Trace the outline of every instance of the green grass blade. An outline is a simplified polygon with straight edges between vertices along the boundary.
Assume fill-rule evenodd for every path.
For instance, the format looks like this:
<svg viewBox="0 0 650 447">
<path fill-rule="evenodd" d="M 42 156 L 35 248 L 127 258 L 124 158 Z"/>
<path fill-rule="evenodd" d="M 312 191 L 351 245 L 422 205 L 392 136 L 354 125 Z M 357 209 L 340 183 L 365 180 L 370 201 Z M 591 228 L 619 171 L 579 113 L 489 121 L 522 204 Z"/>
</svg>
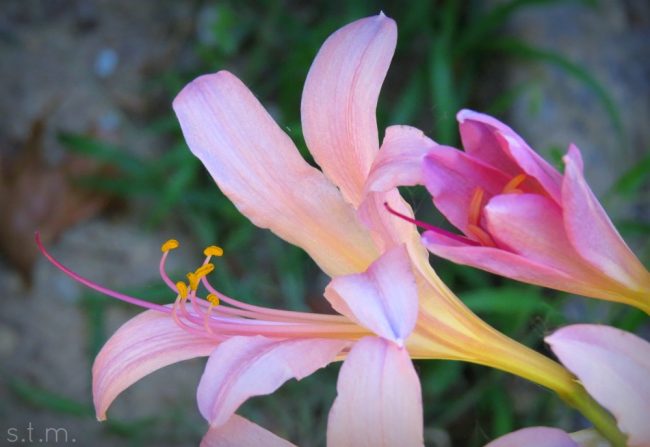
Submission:
<svg viewBox="0 0 650 447">
<path fill-rule="evenodd" d="M 67 149 L 73 152 L 85 155 L 98 161 L 104 162 L 117 167 L 123 172 L 131 174 L 136 174 L 145 167 L 143 163 L 137 158 L 120 148 L 86 135 L 62 132 L 58 134 L 58 141 Z"/>
</svg>

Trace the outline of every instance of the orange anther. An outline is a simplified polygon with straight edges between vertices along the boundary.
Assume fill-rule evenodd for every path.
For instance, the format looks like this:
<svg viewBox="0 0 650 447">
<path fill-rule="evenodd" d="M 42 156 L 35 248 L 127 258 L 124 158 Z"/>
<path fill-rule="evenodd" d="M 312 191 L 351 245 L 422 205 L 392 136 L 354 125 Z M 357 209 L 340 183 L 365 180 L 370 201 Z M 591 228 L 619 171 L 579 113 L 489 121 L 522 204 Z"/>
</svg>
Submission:
<svg viewBox="0 0 650 447">
<path fill-rule="evenodd" d="M 476 238 L 482 245 L 492 247 L 496 247 L 495 243 L 491 236 L 483 229 L 476 225 L 468 224 L 467 232 Z"/>
<path fill-rule="evenodd" d="M 478 226 L 479 224 L 480 214 L 482 209 L 484 197 L 484 190 L 480 187 L 476 187 L 473 193 L 472 197 L 470 201 L 468 213 L 468 224 Z"/>
<path fill-rule="evenodd" d="M 199 282 L 201 278 L 201 277 L 197 275 L 193 272 L 190 272 L 186 274 L 189 284 L 189 286 L 192 291 L 196 291 L 198 287 Z"/>
<path fill-rule="evenodd" d="M 504 186 L 503 190 L 503 194 L 516 193 L 520 194 L 524 192 L 517 188 L 527 179 L 527 175 L 522 173 L 514 177 Z"/>
<path fill-rule="evenodd" d="M 221 247 L 212 245 L 214 246 L 209 246 L 205 248 L 203 252 L 205 256 L 215 256 L 219 257 L 223 255 L 224 251 Z"/>
<path fill-rule="evenodd" d="M 177 240 L 173 239 L 168 239 L 163 245 L 162 243 L 161 250 L 163 252 L 165 252 L 178 248 L 180 244 Z"/>
<path fill-rule="evenodd" d="M 198 268 L 195 270 L 194 274 L 201 278 L 207 275 L 213 271 L 214 271 L 215 267 L 213 263 L 208 263 L 202 265 Z"/>
<path fill-rule="evenodd" d="M 186 299 L 188 295 L 188 290 L 187 286 L 184 282 L 180 281 L 176 283 L 176 287 L 179 295 L 182 300 Z"/>
<path fill-rule="evenodd" d="M 209 294 L 206 299 L 211 305 L 212 306 L 218 306 L 220 303 L 220 301 L 218 297 L 214 294 Z"/>
</svg>

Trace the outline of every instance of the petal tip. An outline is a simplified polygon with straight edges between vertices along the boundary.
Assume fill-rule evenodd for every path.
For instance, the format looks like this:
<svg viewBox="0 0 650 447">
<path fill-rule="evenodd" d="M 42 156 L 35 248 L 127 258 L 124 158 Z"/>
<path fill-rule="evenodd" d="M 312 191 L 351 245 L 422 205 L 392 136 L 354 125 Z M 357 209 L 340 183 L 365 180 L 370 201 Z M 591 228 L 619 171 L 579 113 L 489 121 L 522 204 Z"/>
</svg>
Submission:
<svg viewBox="0 0 650 447">
<path fill-rule="evenodd" d="M 462 109 L 456 114 L 456 118 L 460 125 L 466 121 L 479 118 L 483 115 L 480 113 L 470 109 Z"/>
<path fill-rule="evenodd" d="M 226 70 L 221 70 L 215 73 L 204 74 L 199 76 L 187 84 L 176 96 L 172 102 L 172 106 L 174 110 L 177 110 L 177 106 L 193 93 L 206 87 L 206 85 L 213 85 L 218 82 L 227 82 L 238 78 L 230 72 Z"/>
</svg>

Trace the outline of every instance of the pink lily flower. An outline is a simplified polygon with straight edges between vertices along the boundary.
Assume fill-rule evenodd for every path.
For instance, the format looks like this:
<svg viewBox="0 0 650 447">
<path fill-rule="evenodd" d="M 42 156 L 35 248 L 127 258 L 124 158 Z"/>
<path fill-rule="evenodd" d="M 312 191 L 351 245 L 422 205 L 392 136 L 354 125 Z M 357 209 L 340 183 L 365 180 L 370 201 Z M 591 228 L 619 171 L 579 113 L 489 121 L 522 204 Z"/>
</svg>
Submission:
<svg viewBox="0 0 650 447">
<path fill-rule="evenodd" d="M 564 158 L 565 170 L 563 175 L 541 158 L 511 129 L 494 118 L 465 109 L 458 114 L 464 152 L 434 143 L 409 128 L 395 128 L 393 138 L 403 143 L 390 146 L 373 168 L 368 189 L 381 190 L 394 185 L 424 184 L 430 193 L 437 208 L 463 235 L 458 235 L 424 224 L 423 242 L 432 253 L 447 259 L 521 281 L 587 296 L 629 304 L 650 313 L 650 274 L 624 242 L 587 184 L 583 175 L 583 162 L 578 148 L 572 144 Z"/>
<path fill-rule="evenodd" d="M 629 447 L 650 447 L 650 426 L 647 421 L 650 410 L 650 343 L 633 334 L 609 326 L 584 324 L 568 326 L 557 331 L 545 339 L 553 351 L 564 365 L 580 380 L 591 395 L 614 415 L 622 432 L 628 436 L 625 444 Z M 604 441 L 588 431 L 569 435 L 561 430 L 544 427 L 535 427 L 520 430 L 504 436 L 490 443 L 485 447 L 505 447 L 526 445 L 532 447 L 589 447 L 609 444 L 599 444 Z"/>
<path fill-rule="evenodd" d="M 383 205 L 387 200 L 403 215 L 414 216 L 395 188 L 371 192 L 365 188 L 373 161 L 380 155 L 375 111 L 378 95 L 396 45 L 396 25 L 383 14 L 353 22 L 334 33 L 323 45 L 309 72 L 302 99 L 303 132 L 309 149 L 323 171 L 310 166 L 300 155 L 297 148 L 240 80 L 226 71 L 203 76 L 186 86 L 173 103 L 190 149 L 202 161 L 220 188 L 253 223 L 304 249 L 332 280 L 324 295 L 340 316 L 284 311 L 253 306 L 221 294 L 207 279 L 214 257 L 222 254 L 218 247 L 207 247 L 203 265 L 188 274 L 188 282 L 173 282 L 165 272 L 166 258 L 179 243 L 170 240 L 162 246 L 161 276 L 176 298 L 173 304 L 161 306 L 108 290 L 72 272 L 46 253 L 51 262 L 78 281 L 101 292 L 148 309 L 123 325 L 104 346 L 93 365 L 93 394 L 98 419 L 105 419 L 108 407 L 121 392 L 146 375 L 169 364 L 195 357 L 210 356 L 198 393 L 199 408 L 211 427 L 204 440 L 204 445 L 289 445 L 278 437 L 233 413 L 248 397 L 272 393 L 288 379 L 305 377 L 332 361 L 347 358 L 338 382 L 339 395 L 331 413 L 328 434 L 339 445 L 358 437 L 356 429 L 361 423 L 373 428 L 364 445 L 385 445 L 400 436 L 421 445 L 421 407 L 418 382 L 407 357 L 457 359 L 491 366 L 525 377 L 569 398 L 581 389 L 562 366 L 495 331 L 466 308 L 433 272 L 415 226 L 386 213 Z M 353 387 L 354 377 L 362 368 L 369 379 Z M 388 132 L 383 145 L 395 143 Z M 199 284 L 208 291 L 207 297 L 198 292 Z M 384 419 L 390 415 L 401 426 Z"/>
<path fill-rule="evenodd" d="M 328 446 L 391 446 L 402 440 L 413 446 L 423 445 L 423 421 L 420 383 L 405 343 L 413 331 L 418 317 L 418 290 L 409 255 L 404 246 L 396 246 L 382 254 L 365 272 L 335 277 L 328 286 L 326 294 L 341 315 L 322 315 L 267 309 L 242 303 L 217 291 L 205 277 L 214 267 L 210 257 L 222 255 L 218 247 L 207 247 L 205 261 L 200 268 L 188 275 L 190 284 L 172 282 L 165 272 L 165 262 L 170 250 L 179 246 L 174 240 L 164 243 L 160 269 L 163 279 L 178 295 L 173 305 L 163 306 L 147 302 L 106 289 L 80 276 L 63 265 L 44 249 L 37 236 L 38 246 L 53 264 L 78 281 L 109 296 L 149 309 L 123 325 L 99 353 L 93 367 L 93 394 L 98 420 L 106 420 L 106 410 L 119 393 L 144 376 L 170 363 L 199 356 L 210 356 L 197 390 L 198 407 L 211 427 L 200 445 L 251 445 L 287 446 L 292 444 L 234 413 L 248 397 L 270 394 L 291 378 L 301 379 L 340 357 L 345 356 L 338 382 L 338 395 L 331 410 L 328 425 Z M 199 280 L 210 293 L 205 300 L 196 293 Z"/>
</svg>

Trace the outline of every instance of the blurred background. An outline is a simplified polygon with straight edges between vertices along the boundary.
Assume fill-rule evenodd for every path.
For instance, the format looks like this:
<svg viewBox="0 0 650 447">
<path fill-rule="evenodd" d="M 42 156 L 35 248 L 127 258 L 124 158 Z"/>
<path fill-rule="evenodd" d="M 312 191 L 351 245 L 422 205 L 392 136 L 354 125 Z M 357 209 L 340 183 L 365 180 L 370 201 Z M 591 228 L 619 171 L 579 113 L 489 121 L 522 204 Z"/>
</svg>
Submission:
<svg viewBox="0 0 650 447">
<path fill-rule="evenodd" d="M 170 272 L 182 275 L 200 262 L 203 245 L 217 243 L 227 250 L 214 274 L 219 289 L 244 301 L 285 309 L 328 311 L 321 294 L 327 279 L 303 252 L 254 227 L 225 199 L 185 146 L 170 103 L 181 87 L 198 75 L 228 68 L 246 83 L 304 152 L 299 115 L 302 82 L 320 45 L 329 34 L 350 21 L 383 11 L 398 22 L 399 44 L 379 102 L 380 133 L 389 124 L 414 124 L 440 143 L 458 144 L 455 114 L 463 106 L 490 113 L 506 121 L 546 158 L 561 167 L 560 158 L 572 141 L 582 148 L 588 180 L 622 233 L 646 266 L 650 256 L 650 126 L 650 4 L 644 0 L 592 1 L 562 0 L 418 1 L 257 1 L 3 0 L 0 12 L 0 145 L 0 444 L 16 442 L 10 434 L 37 439 L 47 427 L 63 429 L 79 445 L 196 446 L 207 427 L 196 408 L 195 391 L 205 361 L 189 361 L 157 371 L 122 394 L 110 409 L 108 422 L 95 422 L 89 377 L 94 357 L 111 333 L 139 310 L 88 291 L 52 267 L 36 253 L 32 235 L 38 228 L 55 256 L 80 273 L 108 287 L 161 303 L 172 301 L 157 274 L 160 243 L 174 236 L 183 246 L 171 255 Z M 457 362 L 417 362 L 424 395 L 427 446 L 479 446 L 501 434 L 529 425 L 552 425 L 572 431 L 585 427 L 585 422 L 549 392 L 501 372 Z M 470 307 L 499 330 L 550 356 L 541 339 L 557 326 L 575 322 L 604 322 L 648 336 L 648 318 L 629 308 L 524 285 L 432 257 L 437 272 Z M 336 364 L 300 382 L 291 381 L 273 395 L 250 400 L 240 412 L 301 446 L 324 446 L 327 414 L 335 394 Z M 445 225 L 425 195 L 417 189 L 404 191 L 422 219 Z"/>
</svg>

